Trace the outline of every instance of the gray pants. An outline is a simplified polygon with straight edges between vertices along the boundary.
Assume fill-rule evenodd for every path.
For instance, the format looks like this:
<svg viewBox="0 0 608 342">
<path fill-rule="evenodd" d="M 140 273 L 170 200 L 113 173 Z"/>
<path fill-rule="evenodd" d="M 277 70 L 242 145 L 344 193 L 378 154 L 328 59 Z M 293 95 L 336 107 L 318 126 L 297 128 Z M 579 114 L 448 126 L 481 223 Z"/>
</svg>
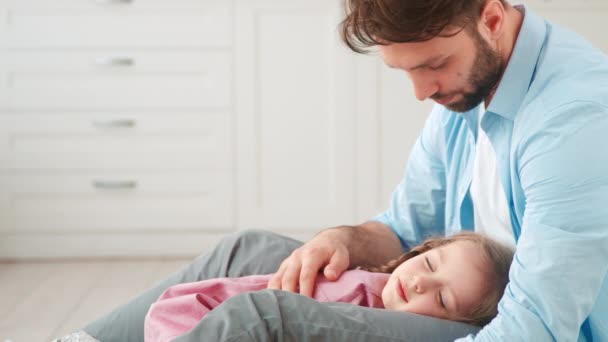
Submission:
<svg viewBox="0 0 608 342">
<path fill-rule="evenodd" d="M 273 290 L 241 294 L 231 298 L 205 316 L 191 332 L 179 337 L 175 341 L 185 342 L 206 341 L 416 341 L 450 341 L 477 332 L 478 328 L 464 324 L 411 314 L 362 307 L 341 303 L 321 303 L 301 295 Z M 274 273 L 279 265 L 301 242 L 271 233 L 259 231 L 245 231 L 225 237 L 213 251 L 197 258 L 181 270 L 107 315 L 87 325 L 83 330 L 102 342 L 143 341 L 144 318 L 150 306 L 167 287 L 177 284 L 221 277 L 235 277 L 247 275 Z"/>
</svg>

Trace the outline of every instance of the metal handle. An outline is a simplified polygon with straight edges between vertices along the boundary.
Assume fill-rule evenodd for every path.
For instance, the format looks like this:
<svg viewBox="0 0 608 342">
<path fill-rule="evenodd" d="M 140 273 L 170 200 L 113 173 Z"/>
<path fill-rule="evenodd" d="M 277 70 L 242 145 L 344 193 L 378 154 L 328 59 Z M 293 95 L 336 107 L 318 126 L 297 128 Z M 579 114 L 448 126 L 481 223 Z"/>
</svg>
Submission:
<svg viewBox="0 0 608 342">
<path fill-rule="evenodd" d="M 111 57 L 101 57 L 94 60 L 97 65 L 111 67 L 131 67 L 135 65 L 135 59 L 130 57 L 122 56 L 115 56 Z"/>
<path fill-rule="evenodd" d="M 105 190 L 110 190 L 131 189 L 135 189 L 137 186 L 137 182 L 132 180 L 120 181 L 97 180 L 92 181 L 94 188 Z"/>
<path fill-rule="evenodd" d="M 131 119 L 120 119 L 116 120 L 109 120 L 105 121 L 99 120 L 93 121 L 93 126 L 94 126 L 101 129 L 115 129 L 128 128 L 132 128 L 136 126 L 136 121 Z"/>
<path fill-rule="evenodd" d="M 134 2 L 134 0 L 94 0 L 94 2 L 100 4 L 104 5 L 119 4 L 130 4 Z"/>
</svg>

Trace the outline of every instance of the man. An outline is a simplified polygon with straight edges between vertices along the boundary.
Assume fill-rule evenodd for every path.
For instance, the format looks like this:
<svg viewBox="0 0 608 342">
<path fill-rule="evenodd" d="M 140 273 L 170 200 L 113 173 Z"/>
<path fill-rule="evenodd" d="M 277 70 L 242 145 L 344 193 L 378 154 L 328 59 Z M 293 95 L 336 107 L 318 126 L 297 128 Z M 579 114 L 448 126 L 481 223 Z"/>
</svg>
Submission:
<svg viewBox="0 0 608 342">
<path fill-rule="evenodd" d="M 430 98 L 437 102 L 412 152 L 403 181 L 394 191 L 389 209 L 368 222 L 352 227 L 339 227 L 323 231 L 305 244 L 266 233 L 250 232 L 225 239 L 212 254 L 201 256 L 185 269 L 83 330 L 102 341 L 140 340 L 146 309 L 168 285 L 214 277 L 276 272 L 267 291 L 237 296 L 210 312 L 193 331 L 176 341 L 261 341 L 265 340 L 338 341 L 441 341 L 463 337 L 467 341 L 608 341 L 608 215 L 603 209 L 608 200 L 608 153 L 602 150 L 608 142 L 608 58 L 578 36 L 545 21 L 523 6 L 516 8 L 501 0 L 347 0 L 347 16 L 342 26 L 345 43 L 357 52 L 377 45 L 386 64 L 403 71 L 412 81 L 418 100 Z M 430 234 L 449 234 L 469 228 L 480 231 L 517 246 L 509 284 L 499 307 L 499 315 L 479 332 L 473 327 L 426 317 L 332 303 L 322 304 L 278 289 L 311 296 L 318 271 L 333 280 L 349 267 L 387 262 Z"/>
<path fill-rule="evenodd" d="M 411 155 L 405 177 L 394 193 L 390 209 L 369 223 L 353 229 L 343 228 L 324 232 L 293 253 L 279 269 L 270 287 L 311 295 L 311 282 L 319 268 L 329 277 L 335 277 L 347 268 L 366 262 L 380 262 L 398 254 L 401 249 L 415 244 L 428 234 L 449 233 L 474 227 L 506 242 L 517 240 L 517 253 L 510 273 L 511 281 L 501 302 L 499 316 L 475 337 L 478 341 L 517 340 L 608 340 L 608 212 L 603 209 L 608 197 L 608 153 L 596 151 L 608 145 L 608 59 L 577 36 L 545 22 L 523 6 L 516 8 L 501 0 L 431 1 L 349 0 L 349 13 L 342 26 L 344 40 L 354 51 L 363 52 L 366 47 L 377 46 L 387 66 L 403 70 L 413 84 L 418 100 L 430 98 L 437 103 Z"/>
</svg>

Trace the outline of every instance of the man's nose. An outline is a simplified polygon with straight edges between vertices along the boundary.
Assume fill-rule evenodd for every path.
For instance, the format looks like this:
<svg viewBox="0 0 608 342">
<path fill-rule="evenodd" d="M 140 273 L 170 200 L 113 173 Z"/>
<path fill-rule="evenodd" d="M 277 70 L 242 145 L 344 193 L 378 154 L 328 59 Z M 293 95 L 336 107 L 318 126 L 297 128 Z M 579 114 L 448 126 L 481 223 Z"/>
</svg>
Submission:
<svg viewBox="0 0 608 342">
<path fill-rule="evenodd" d="M 438 87 L 436 83 L 432 80 L 427 79 L 420 77 L 412 77 L 411 78 L 414 90 L 415 97 L 420 101 L 425 100 L 433 95 L 438 92 Z"/>
</svg>

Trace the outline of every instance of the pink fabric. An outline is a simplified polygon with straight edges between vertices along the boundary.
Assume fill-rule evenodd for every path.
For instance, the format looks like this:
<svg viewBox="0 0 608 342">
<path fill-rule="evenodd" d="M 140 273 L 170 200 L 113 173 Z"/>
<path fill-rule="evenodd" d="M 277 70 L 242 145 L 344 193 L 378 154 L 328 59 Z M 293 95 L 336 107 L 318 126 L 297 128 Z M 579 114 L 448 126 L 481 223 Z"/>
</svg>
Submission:
<svg viewBox="0 0 608 342">
<path fill-rule="evenodd" d="M 241 293 L 262 290 L 266 288 L 271 275 L 258 275 L 238 278 L 221 278 L 189 283 L 179 284 L 168 288 L 150 308 L 145 320 L 145 342 L 163 342 L 168 341 L 191 330 L 207 313 L 227 299 Z M 317 278 L 314 298 L 321 302 L 344 302 L 372 308 L 384 308 L 381 298 L 381 293 L 390 275 L 357 270 L 346 271 L 336 282 L 327 281 L 321 274 Z"/>
</svg>

